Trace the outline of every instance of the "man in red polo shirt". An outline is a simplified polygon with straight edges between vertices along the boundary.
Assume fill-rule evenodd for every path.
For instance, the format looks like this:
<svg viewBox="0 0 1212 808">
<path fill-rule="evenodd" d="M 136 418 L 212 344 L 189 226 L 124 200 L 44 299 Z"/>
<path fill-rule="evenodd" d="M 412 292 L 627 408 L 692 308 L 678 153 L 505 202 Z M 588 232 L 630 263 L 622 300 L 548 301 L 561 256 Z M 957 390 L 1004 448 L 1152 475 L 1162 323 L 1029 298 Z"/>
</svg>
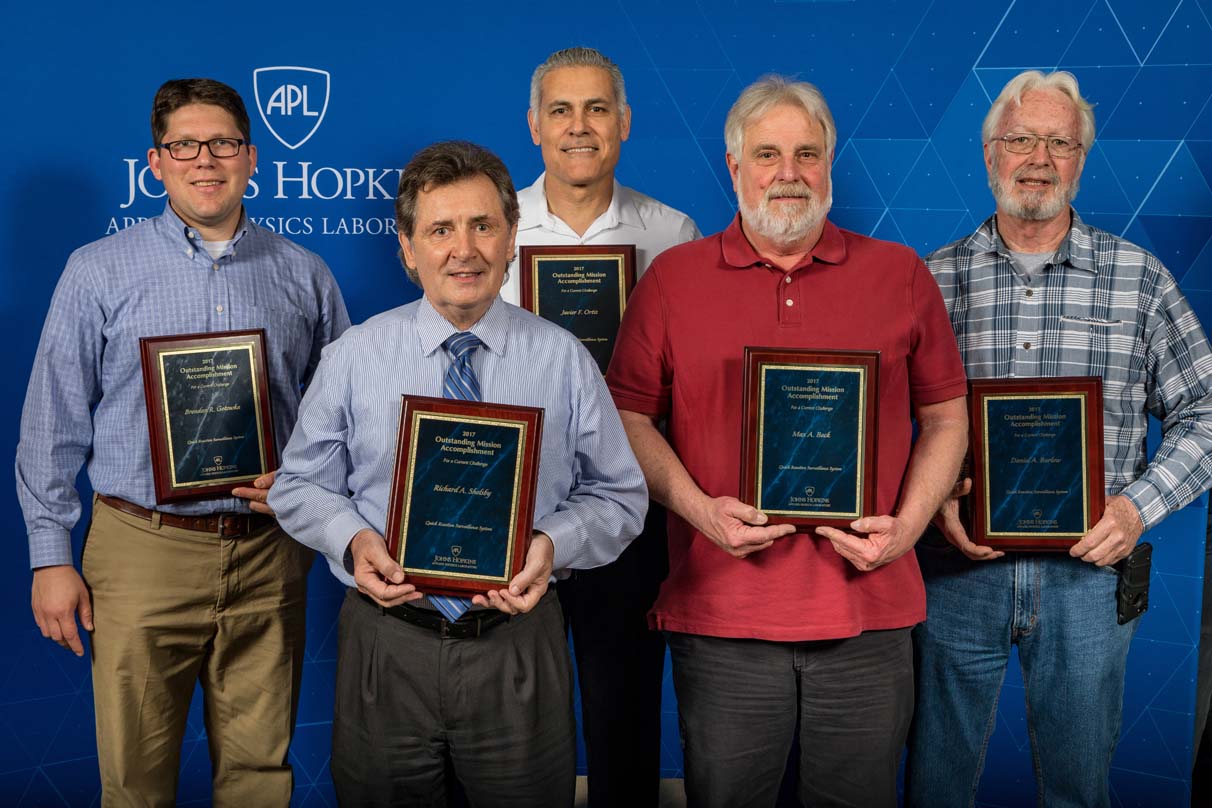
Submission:
<svg viewBox="0 0 1212 808">
<path fill-rule="evenodd" d="M 939 290 L 923 264 L 909 248 L 844 232 L 827 221 L 836 130 L 826 102 L 816 87 L 770 75 L 744 90 L 726 121 L 727 160 L 741 212 L 724 232 L 673 248 L 656 258 L 630 299 L 607 380 L 654 499 L 669 508 L 670 571 L 649 620 L 668 635 L 682 726 L 688 803 L 695 806 L 773 805 L 798 724 L 801 739 L 800 798 L 808 804 L 896 805 L 895 778 L 913 703 L 911 627 L 925 617 L 924 588 L 911 548 L 957 477 L 967 435 L 964 372 Z M 848 532 L 824 526 L 800 535 L 736 498 L 739 491 L 743 347 L 747 346 L 879 351 L 876 514 L 850 523 Z M 668 438 L 655 426 L 667 417 Z"/>
</svg>

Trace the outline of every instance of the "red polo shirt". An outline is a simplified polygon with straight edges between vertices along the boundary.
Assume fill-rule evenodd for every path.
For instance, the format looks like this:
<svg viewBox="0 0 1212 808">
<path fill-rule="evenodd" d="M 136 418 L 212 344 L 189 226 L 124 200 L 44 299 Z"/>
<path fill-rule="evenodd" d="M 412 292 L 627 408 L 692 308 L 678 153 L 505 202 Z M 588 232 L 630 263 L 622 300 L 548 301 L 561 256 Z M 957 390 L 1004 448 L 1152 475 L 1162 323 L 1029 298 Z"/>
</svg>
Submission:
<svg viewBox="0 0 1212 808">
<path fill-rule="evenodd" d="M 814 252 L 788 273 L 761 259 L 743 233 L 738 216 L 724 232 L 666 250 L 652 264 L 630 297 L 606 379 L 618 408 L 668 419 L 668 440 L 695 482 L 710 496 L 739 496 L 743 348 L 750 346 L 880 351 L 876 512 L 894 514 L 911 447 L 911 404 L 931 404 L 966 395 L 965 374 L 939 289 L 921 260 L 907 247 L 840 230 L 828 221 Z M 744 559 L 732 558 L 671 511 L 669 529 L 670 571 L 649 618 L 655 628 L 702 635 L 796 641 L 849 637 L 866 630 L 908 627 L 926 618 L 924 591 L 914 552 L 872 572 L 859 572 L 822 538 L 798 533 Z"/>
</svg>

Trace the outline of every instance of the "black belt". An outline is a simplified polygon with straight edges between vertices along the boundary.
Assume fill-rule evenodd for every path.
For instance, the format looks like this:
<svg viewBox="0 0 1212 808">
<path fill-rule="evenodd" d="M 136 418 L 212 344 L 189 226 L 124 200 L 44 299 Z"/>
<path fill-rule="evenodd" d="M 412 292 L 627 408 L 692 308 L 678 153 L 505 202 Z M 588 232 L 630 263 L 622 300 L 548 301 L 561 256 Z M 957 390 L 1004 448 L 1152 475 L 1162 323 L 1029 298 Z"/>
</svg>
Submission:
<svg viewBox="0 0 1212 808">
<path fill-rule="evenodd" d="M 364 593 L 358 593 L 363 600 L 384 614 L 391 616 L 413 625 L 434 631 L 443 639 L 465 639 L 479 637 L 486 631 L 508 620 L 511 615 L 497 610 L 470 611 L 461 616 L 457 622 L 451 622 L 438 612 L 414 607 L 407 604 L 391 607 L 383 607 Z"/>
<path fill-rule="evenodd" d="M 193 516 L 173 514 L 159 511 L 161 525 L 198 532 L 213 534 L 223 538 L 239 538 L 267 527 L 274 521 L 274 517 L 265 514 L 251 513 L 224 513 Z M 98 494 L 99 501 L 116 510 L 150 521 L 152 520 L 156 512 L 116 497 Z"/>
</svg>

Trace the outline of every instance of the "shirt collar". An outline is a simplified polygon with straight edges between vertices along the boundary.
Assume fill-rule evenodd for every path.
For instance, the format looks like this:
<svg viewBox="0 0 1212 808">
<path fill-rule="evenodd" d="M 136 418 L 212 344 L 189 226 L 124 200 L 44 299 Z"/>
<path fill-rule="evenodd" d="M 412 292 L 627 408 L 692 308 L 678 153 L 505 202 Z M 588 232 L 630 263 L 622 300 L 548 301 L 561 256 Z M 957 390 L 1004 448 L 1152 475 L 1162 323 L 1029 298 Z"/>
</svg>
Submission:
<svg viewBox="0 0 1212 808">
<path fill-rule="evenodd" d="M 478 337 L 487 349 L 504 357 L 508 334 L 510 317 L 509 306 L 498 296 L 493 302 L 489 309 L 469 330 Z M 422 294 L 416 318 L 416 326 L 422 354 L 428 356 L 441 347 L 445 340 L 460 330 L 434 309 L 426 297 Z"/>
<path fill-rule="evenodd" d="M 721 236 L 722 255 L 725 263 L 736 268 L 747 268 L 757 265 L 768 265 L 770 262 L 759 254 L 749 241 L 742 228 L 739 212 Z M 839 228 L 827 219 L 821 235 L 812 250 L 792 271 L 798 270 L 810 264 L 815 260 L 830 264 L 839 264 L 845 261 L 847 252 L 844 238 Z"/>
<path fill-rule="evenodd" d="M 186 224 L 176 213 L 169 202 L 166 202 L 164 212 L 161 217 L 162 231 L 168 238 L 177 243 L 194 251 L 203 250 L 203 239 L 196 229 Z M 242 208 L 240 221 L 229 246 L 229 251 L 234 249 L 245 236 L 254 226 L 248 218 L 246 210 Z"/>
<path fill-rule="evenodd" d="M 1063 265 L 1096 274 L 1098 273 L 1089 226 L 1083 222 L 1076 210 L 1070 208 L 1071 224 L 1067 235 L 1057 248 L 1051 261 L 1052 265 Z M 974 253 L 993 253 L 1008 259 L 1011 252 L 1001 238 L 996 225 L 996 214 L 986 220 L 977 231 L 965 240 L 965 246 Z"/>
<path fill-rule="evenodd" d="M 533 184 L 518 193 L 522 213 L 519 222 L 519 231 L 541 227 L 556 231 L 566 230 L 571 236 L 576 236 L 569 226 L 549 210 L 544 186 L 546 173 L 542 172 Z M 634 227 L 643 231 L 645 226 L 632 196 L 615 178 L 610 205 L 589 227 L 581 238 L 586 239 L 598 232 L 609 230 L 621 226 Z"/>
</svg>

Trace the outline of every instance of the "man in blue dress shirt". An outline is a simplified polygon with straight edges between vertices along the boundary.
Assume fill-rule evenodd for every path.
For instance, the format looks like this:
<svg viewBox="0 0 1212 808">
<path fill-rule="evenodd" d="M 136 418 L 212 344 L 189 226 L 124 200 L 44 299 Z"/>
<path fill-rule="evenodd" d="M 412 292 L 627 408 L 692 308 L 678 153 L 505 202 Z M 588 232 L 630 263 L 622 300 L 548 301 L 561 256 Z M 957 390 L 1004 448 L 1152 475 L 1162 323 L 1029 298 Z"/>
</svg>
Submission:
<svg viewBox="0 0 1212 808">
<path fill-rule="evenodd" d="M 297 703 L 305 634 L 306 577 L 312 558 L 282 533 L 264 500 L 274 475 L 265 475 L 231 497 L 162 506 L 156 503 L 140 362 L 140 337 L 264 328 L 275 434 L 285 440 L 323 347 L 349 326 L 348 316 L 335 281 L 319 257 L 252 223 L 245 214 L 241 200 L 257 161 L 245 105 L 234 89 L 211 79 L 190 79 L 165 82 L 154 99 L 149 165 L 169 196 L 164 214 L 77 250 L 70 258 L 52 299 L 29 383 L 16 459 L 17 491 L 27 524 L 33 576 L 32 609 L 42 633 L 78 655 L 84 654 L 76 617 L 91 634 L 93 683 L 103 804 L 169 805 L 175 800 L 181 744 L 195 681 L 202 685 L 216 805 L 288 805 L 293 782 L 287 756 Z M 75 478 L 85 461 L 96 497 L 80 575 L 73 564 L 70 532 L 82 514 Z"/>
<path fill-rule="evenodd" d="M 572 334 L 497 297 L 514 248 L 519 208 L 508 172 L 497 156 L 473 144 L 448 141 L 421 150 L 403 171 L 395 209 L 402 260 L 423 298 L 373 318 L 328 347 L 303 405 L 269 501 L 292 536 L 326 555 L 334 575 L 350 588 L 341 612 L 331 772 L 342 805 L 444 805 L 451 771 L 473 804 L 501 806 L 568 806 L 573 800 L 575 751 L 571 672 L 559 603 L 548 585 L 554 573 L 609 564 L 642 528 L 648 491 L 600 372 L 591 356 Z M 402 393 L 441 397 L 448 374 L 461 353 L 449 346 L 467 339 L 459 334 L 475 335 L 469 366 L 485 402 L 543 407 L 544 415 L 532 538 L 522 571 L 504 588 L 473 597 L 471 610 L 454 620 L 443 617 L 409 581 L 387 550 L 384 535 Z"/>
</svg>

